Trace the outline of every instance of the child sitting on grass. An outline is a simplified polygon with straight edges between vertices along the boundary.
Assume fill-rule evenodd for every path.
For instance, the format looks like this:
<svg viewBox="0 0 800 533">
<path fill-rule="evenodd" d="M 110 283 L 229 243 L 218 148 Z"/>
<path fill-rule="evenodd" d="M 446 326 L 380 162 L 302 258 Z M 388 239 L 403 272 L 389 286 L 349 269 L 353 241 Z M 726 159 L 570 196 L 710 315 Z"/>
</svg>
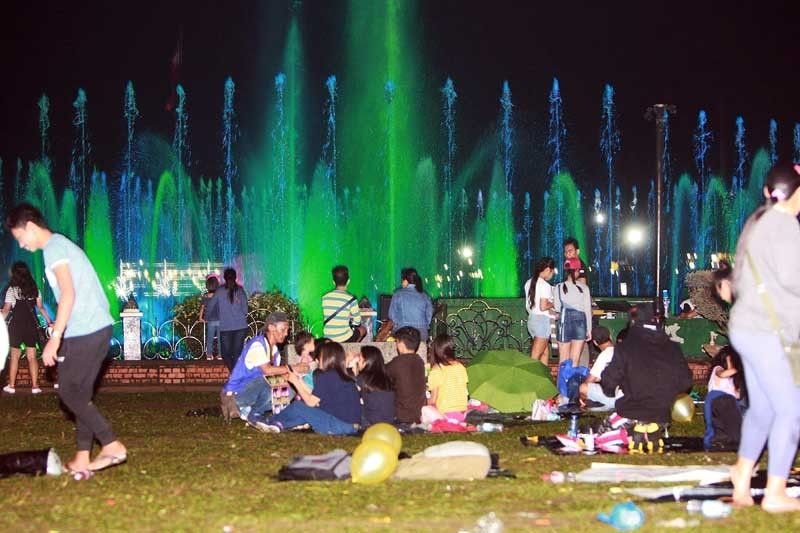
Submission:
<svg viewBox="0 0 800 533">
<path fill-rule="evenodd" d="M 423 421 L 428 422 L 443 418 L 459 422 L 464 421 L 468 400 L 468 391 L 467 387 L 468 379 L 466 368 L 456 358 L 454 340 L 452 336 L 444 334 L 436 337 L 432 343 L 429 355 L 429 362 L 431 366 L 427 382 L 428 390 L 430 395 L 426 405 L 423 409 Z"/>
</svg>

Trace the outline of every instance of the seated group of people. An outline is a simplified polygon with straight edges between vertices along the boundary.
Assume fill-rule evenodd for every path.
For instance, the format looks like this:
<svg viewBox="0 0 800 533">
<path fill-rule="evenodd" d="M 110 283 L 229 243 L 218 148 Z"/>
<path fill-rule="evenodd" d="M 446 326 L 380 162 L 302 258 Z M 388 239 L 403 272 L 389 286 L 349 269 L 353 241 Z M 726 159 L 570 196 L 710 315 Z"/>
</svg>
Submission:
<svg viewBox="0 0 800 533">
<path fill-rule="evenodd" d="M 309 333 L 298 334 L 294 345 L 301 361 L 296 367 L 281 364 L 278 346 L 285 341 L 289 328 L 287 314 L 275 311 L 267 317 L 262 334 L 252 338 L 245 346 L 222 392 L 223 410 L 236 411 L 249 425 L 266 432 L 277 432 L 308 425 L 316 433 L 335 435 L 353 434 L 375 423 L 409 424 L 420 423 L 424 407 L 428 419 L 462 417 L 467 407 L 467 375 L 465 367 L 456 360 L 453 338 L 443 334 L 434 339 L 428 356 L 432 367 L 426 379 L 426 364 L 417 353 L 421 342 L 419 330 L 411 327 L 400 328 L 395 333 L 398 355 L 386 365 L 381 350 L 371 345 L 360 346 L 359 352 L 348 354 L 340 343 L 324 338 L 315 340 Z M 272 414 L 272 390 L 265 377 L 283 375 L 293 388 L 295 399 L 279 412 Z"/>
<path fill-rule="evenodd" d="M 600 351 L 585 382 L 580 386 L 580 402 L 585 405 L 601 407 L 616 411 L 608 419 L 614 427 L 631 426 L 636 422 L 664 424 L 670 421 L 672 406 L 677 395 L 688 391 L 692 385 L 691 371 L 678 345 L 672 342 L 660 326 L 659 317 L 646 305 L 633 311 L 631 325 L 617 334 L 616 346 L 612 343 L 608 329 L 602 326 L 594 328 L 592 341 Z M 731 347 L 723 347 L 712 361 L 706 401 L 706 433 L 705 444 L 708 449 L 715 444 L 728 445 L 738 442 L 740 431 L 742 406 L 746 396 L 742 365 L 738 356 Z"/>
</svg>

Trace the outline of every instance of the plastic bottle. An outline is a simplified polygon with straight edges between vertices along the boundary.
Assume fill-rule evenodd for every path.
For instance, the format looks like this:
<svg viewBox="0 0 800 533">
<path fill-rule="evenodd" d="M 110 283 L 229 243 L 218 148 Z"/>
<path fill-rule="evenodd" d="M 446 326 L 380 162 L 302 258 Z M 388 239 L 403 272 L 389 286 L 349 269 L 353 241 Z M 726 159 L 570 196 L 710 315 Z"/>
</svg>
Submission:
<svg viewBox="0 0 800 533">
<path fill-rule="evenodd" d="M 570 437 L 577 438 L 579 430 L 578 425 L 578 416 L 571 416 L 568 422 L 568 426 L 567 433 Z"/>
<path fill-rule="evenodd" d="M 694 499 L 688 501 L 686 505 L 686 511 L 690 514 L 697 514 L 701 512 L 703 501 Z"/>
<path fill-rule="evenodd" d="M 671 301 L 670 298 L 669 292 L 667 289 L 663 289 L 665 290 L 662 290 L 662 300 L 664 308 L 664 318 L 670 317 L 669 316 L 669 309 Z"/>
<path fill-rule="evenodd" d="M 720 500 L 704 500 L 701 505 L 701 512 L 704 518 L 715 519 L 727 517 L 731 514 L 732 510 L 731 505 Z"/>
<path fill-rule="evenodd" d="M 503 424 L 487 422 L 482 422 L 478 427 L 478 431 L 483 432 L 502 432 L 504 428 Z"/>
</svg>

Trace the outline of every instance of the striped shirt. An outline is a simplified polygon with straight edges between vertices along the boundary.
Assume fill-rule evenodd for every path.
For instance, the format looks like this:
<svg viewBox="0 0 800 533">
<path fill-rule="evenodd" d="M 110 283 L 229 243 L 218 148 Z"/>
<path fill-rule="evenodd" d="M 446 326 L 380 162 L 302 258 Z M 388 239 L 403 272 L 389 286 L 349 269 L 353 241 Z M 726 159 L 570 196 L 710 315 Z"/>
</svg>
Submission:
<svg viewBox="0 0 800 533">
<path fill-rule="evenodd" d="M 349 340 L 354 333 L 350 327 L 351 319 L 353 325 L 360 325 L 361 321 L 360 311 L 357 300 L 347 290 L 336 289 L 325 294 L 322 299 L 322 306 L 323 316 L 326 321 L 329 317 L 334 316 L 324 326 L 323 332 L 325 337 L 337 342 L 343 342 Z M 349 305 L 345 305 L 349 300 L 353 300 Z M 335 312 L 344 306 L 338 313 Z"/>
</svg>

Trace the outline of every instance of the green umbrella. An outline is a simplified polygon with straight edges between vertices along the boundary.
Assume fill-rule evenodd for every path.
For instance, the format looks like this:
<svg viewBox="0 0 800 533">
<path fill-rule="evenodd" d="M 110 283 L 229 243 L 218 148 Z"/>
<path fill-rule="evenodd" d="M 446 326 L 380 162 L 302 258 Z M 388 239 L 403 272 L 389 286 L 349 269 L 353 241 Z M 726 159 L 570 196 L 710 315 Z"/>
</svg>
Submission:
<svg viewBox="0 0 800 533">
<path fill-rule="evenodd" d="M 468 386 L 471 398 L 477 399 L 502 412 L 530 412 L 534 400 L 551 398 L 557 394 L 557 390 L 552 380 L 549 368 L 537 360 L 533 360 L 528 356 L 517 351 L 505 350 L 484 352 L 475 356 L 467 369 L 469 380 Z"/>
</svg>

